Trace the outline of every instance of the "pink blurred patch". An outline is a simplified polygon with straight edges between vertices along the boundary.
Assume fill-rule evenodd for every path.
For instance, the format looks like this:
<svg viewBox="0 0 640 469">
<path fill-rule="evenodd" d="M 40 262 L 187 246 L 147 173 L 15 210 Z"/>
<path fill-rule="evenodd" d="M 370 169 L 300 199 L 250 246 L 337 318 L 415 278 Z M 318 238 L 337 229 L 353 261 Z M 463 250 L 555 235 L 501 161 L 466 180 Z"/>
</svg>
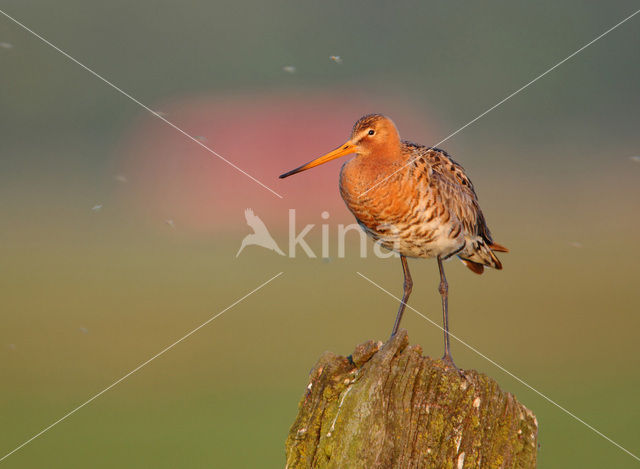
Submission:
<svg viewBox="0 0 640 469">
<path fill-rule="evenodd" d="M 392 117 L 404 135 L 430 142 L 435 132 L 425 118 L 394 102 L 376 101 L 344 92 L 324 95 L 304 93 L 234 97 L 199 96 L 172 102 L 158 107 L 167 119 L 252 176 L 282 195 L 280 199 L 217 157 L 152 115 L 147 114 L 134 124 L 122 148 L 123 161 L 121 171 L 128 179 L 126 199 L 150 221 L 174 220 L 181 231 L 203 234 L 245 231 L 244 208 L 253 208 L 271 229 L 286 229 L 289 208 L 297 208 L 297 223 L 320 223 L 320 213 L 327 210 L 331 215 L 328 223 L 349 223 L 353 221 L 338 193 L 338 171 L 346 159 L 335 161 L 285 180 L 278 179 L 279 175 L 333 149 L 348 139 L 353 124 L 361 115 L 371 112 L 381 112 Z"/>
</svg>

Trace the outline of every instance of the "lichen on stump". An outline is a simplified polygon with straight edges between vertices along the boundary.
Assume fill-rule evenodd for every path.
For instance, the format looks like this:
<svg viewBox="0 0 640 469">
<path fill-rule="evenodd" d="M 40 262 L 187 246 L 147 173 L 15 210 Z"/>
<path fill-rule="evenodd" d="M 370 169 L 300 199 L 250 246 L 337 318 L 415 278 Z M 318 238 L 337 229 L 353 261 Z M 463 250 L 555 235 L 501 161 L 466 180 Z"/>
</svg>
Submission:
<svg viewBox="0 0 640 469">
<path fill-rule="evenodd" d="M 437 360 L 422 356 L 422 348 L 417 345 L 410 346 L 406 331 L 402 330 L 386 344 L 372 341 L 359 345 L 350 357 L 339 356 L 329 352 L 323 354 L 312 371 L 309 385 L 299 405 L 299 412 L 286 441 L 287 469 L 308 468 L 534 468 L 536 464 L 537 438 L 537 422 L 534 414 L 517 401 L 512 394 L 502 391 L 494 380 L 473 370 L 465 371 L 462 375 Z"/>
</svg>

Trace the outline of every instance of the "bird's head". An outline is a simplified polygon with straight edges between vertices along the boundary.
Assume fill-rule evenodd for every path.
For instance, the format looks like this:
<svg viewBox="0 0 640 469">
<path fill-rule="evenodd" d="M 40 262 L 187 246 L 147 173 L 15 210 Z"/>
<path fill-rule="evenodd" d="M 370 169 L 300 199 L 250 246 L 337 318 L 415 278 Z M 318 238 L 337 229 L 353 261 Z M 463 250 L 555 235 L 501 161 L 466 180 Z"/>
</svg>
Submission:
<svg viewBox="0 0 640 469">
<path fill-rule="evenodd" d="M 373 155 L 390 156 L 400 148 L 400 138 L 396 127 L 392 120 L 380 114 L 370 114 L 362 117 L 355 123 L 349 140 L 338 148 L 312 161 L 293 170 L 278 176 L 281 178 L 285 178 L 343 156 L 350 154 L 356 154 L 363 157 L 369 157 Z"/>
</svg>

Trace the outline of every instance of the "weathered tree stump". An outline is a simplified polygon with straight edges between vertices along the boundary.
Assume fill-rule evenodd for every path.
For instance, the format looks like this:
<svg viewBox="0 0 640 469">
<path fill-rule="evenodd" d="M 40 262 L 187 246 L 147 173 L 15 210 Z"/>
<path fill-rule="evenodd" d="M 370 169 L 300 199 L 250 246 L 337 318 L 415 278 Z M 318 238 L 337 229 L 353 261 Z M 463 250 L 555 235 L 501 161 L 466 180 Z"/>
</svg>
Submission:
<svg viewBox="0 0 640 469">
<path fill-rule="evenodd" d="M 537 421 L 533 413 L 517 401 L 512 394 L 502 391 L 494 380 L 473 370 L 460 374 L 454 369 L 445 367 L 442 361 L 423 356 L 421 346 L 409 346 L 407 332 L 403 330 L 385 345 L 371 341 L 357 346 L 352 356 L 346 358 L 326 351 L 313 369 L 307 390 L 299 405 L 299 413 L 286 441 L 287 468 L 532 468 L 536 466 L 537 438 Z"/>
</svg>

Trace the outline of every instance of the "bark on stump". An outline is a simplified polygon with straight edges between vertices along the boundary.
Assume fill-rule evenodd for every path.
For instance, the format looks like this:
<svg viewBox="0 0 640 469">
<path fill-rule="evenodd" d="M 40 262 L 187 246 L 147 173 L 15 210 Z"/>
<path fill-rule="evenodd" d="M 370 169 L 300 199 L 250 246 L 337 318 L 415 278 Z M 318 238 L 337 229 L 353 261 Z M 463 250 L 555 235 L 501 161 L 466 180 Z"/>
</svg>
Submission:
<svg viewBox="0 0 640 469">
<path fill-rule="evenodd" d="M 299 405 L 299 413 L 286 441 L 287 468 L 532 468 L 536 467 L 537 437 L 537 421 L 533 413 L 517 401 L 512 394 L 502 391 L 494 380 L 473 370 L 465 371 L 463 376 L 440 361 L 423 356 L 419 345 L 410 346 L 406 331 L 402 330 L 385 345 L 371 341 L 357 346 L 352 356 L 346 358 L 326 351 L 313 369 L 307 390 Z"/>
</svg>

